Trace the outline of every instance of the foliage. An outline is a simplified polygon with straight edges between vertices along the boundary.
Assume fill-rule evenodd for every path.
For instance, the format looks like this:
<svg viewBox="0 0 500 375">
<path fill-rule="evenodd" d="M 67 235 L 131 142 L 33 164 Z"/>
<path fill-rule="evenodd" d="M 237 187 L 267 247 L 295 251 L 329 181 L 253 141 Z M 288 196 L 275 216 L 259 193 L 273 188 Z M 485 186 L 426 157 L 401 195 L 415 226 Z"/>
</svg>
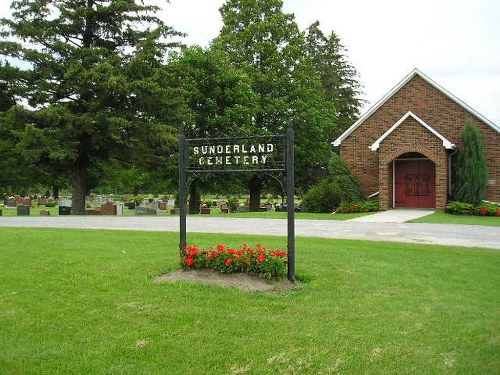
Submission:
<svg viewBox="0 0 500 375">
<path fill-rule="evenodd" d="M 239 200 L 237 197 L 233 196 L 231 197 L 229 197 L 227 201 L 228 203 L 229 212 L 233 213 L 236 212 L 237 208 L 239 205 Z"/>
<path fill-rule="evenodd" d="M 450 201 L 446 206 L 445 210 L 447 213 L 461 215 L 467 215 L 490 216 L 500 216 L 500 205 L 492 203 L 483 202 L 478 205 L 476 205 L 469 203 L 454 201 Z"/>
<path fill-rule="evenodd" d="M 342 192 L 342 201 L 359 201 L 364 200 L 366 196 L 361 187 L 358 181 L 344 160 L 337 154 L 333 153 L 330 160 L 328 171 L 332 179 L 332 181 L 339 185 Z"/>
<path fill-rule="evenodd" d="M 488 172 L 488 168 L 481 134 L 477 128 L 471 120 L 467 120 L 465 124 L 465 128 L 461 135 L 463 146 L 459 151 L 456 169 L 456 174 L 454 196 L 454 200 L 469 203 L 477 206 L 483 198 L 487 188 Z"/>
<path fill-rule="evenodd" d="M 163 67 L 163 56 L 177 43 L 170 43 L 171 38 L 180 35 L 154 15 L 158 7 L 140 4 L 136 1 L 104 0 L 81 1 L 33 0 L 12 1 L 13 19 L 1 19 L 3 39 L 0 43 L 0 55 L 21 61 L 11 82 L 17 88 L 16 97 L 18 106 L 27 102 L 31 109 L 26 111 L 22 131 L 18 132 L 18 145 L 27 159 L 72 177 L 72 213 L 84 214 L 85 196 L 90 188 L 102 177 L 101 167 L 114 157 L 124 163 L 133 161 L 133 151 L 154 160 L 156 154 L 163 154 L 174 139 L 171 134 L 176 124 L 178 110 L 177 95 L 169 85 L 171 78 Z M 153 146 L 143 146 L 147 141 L 153 141 Z M 16 126 L 12 120 L 9 126 Z"/>
<path fill-rule="evenodd" d="M 213 48 L 203 49 L 197 46 L 182 49 L 182 52 L 172 56 L 169 62 L 168 69 L 175 73 L 184 92 L 187 105 L 188 115 L 185 120 L 188 125 L 185 129 L 186 138 L 211 138 L 231 135 L 235 136 L 253 134 L 252 121 L 257 109 L 257 95 L 253 92 L 250 79 L 243 70 L 237 68 L 231 64 L 227 56 L 220 51 Z"/>
<path fill-rule="evenodd" d="M 227 56 L 219 50 L 213 48 L 205 49 L 196 46 L 184 49 L 180 52 L 171 56 L 167 69 L 177 76 L 177 83 L 182 90 L 186 110 L 184 131 L 187 138 L 211 138 L 255 134 L 253 126 L 253 119 L 256 113 L 258 96 L 253 92 L 250 79 L 243 70 L 239 69 L 231 64 Z M 197 177 L 195 183 L 191 186 L 198 191 L 191 190 L 191 196 L 200 195 L 200 190 L 217 189 L 224 188 L 229 189 L 232 176 L 221 179 L 216 177 L 212 174 L 204 174 Z M 196 211 L 199 203 L 195 207 L 192 201 L 190 207 Z"/>
<path fill-rule="evenodd" d="M 313 186 L 303 197 L 301 206 L 304 211 L 308 212 L 323 213 L 330 212 L 339 205 L 342 196 L 342 192 L 340 187 L 337 183 L 331 182 L 327 180 L 323 180 Z"/>
<path fill-rule="evenodd" d="M 254 126 L 260 134 L 283 134 L 289 125 L 295 129 L 295 156 L 296 186 L 305 189 L 318 180 L 321 171 L 325 168 L 331 151 L 331 141 L 335 119 L 335 110 L 333 105 L 325 100 L 319 78 L 315 72 L 311 61 L 305 54 L 304 38 L 294 20 L 294 15 L 283 12 L 283 2 L 279 0 L 228 0 L 220 8 L 223 24 L 220 34 L 213 42 L 213 46 L 227 54 L 234 65 L 244 70 L 251 79 L 253 91 L 259 96 L 258 109 L 254 121 Z M 251 190 L 251 208 L 260 205 L 252 200 L 259 200 L 262 184 L 250 177 L 248 185 Z"/>
<path fill-rule="evenodd" d="M 341 202 L 337 208 L 336 213 L 349 213 L 372 212 L 377 212 L 379 209 L 379 202 L 375 201 L 367 200 L 368 201 L 348 202 Z"/>
<path fill-rule="evenodd" d="M 271 250 L 261 244 L 257 244 L 255 249 L 245 244 L 238 251 L 220 244 L 215 247 L 210 247 L 206 250 L 202 250 L 195 245 L 188 246 L 181 251 L 181 259 L 180 264 L 183 269 L 195 269 L 206 268 L 216 270 L 222 273 L 229 273 L 242 272 L 257 276 L 261 276 L 268 279 L 285 277 L 287 273 L 286 261 L 287 253 L 281 250 Z"/>
<path fill-rule="evenodd" d="M 358 73 L 352 64 L 347 61 L 345 47 L 341 44 L 340 39 L 336 33 L 332 31 L 328 37 L 321 31 L 319 21 L 315 21 L 306 31 L 305 36 L 306 43 L 305 45 L 307 54 L 310 58 L 316 72 L 320 78 L 325 99 L 334 104 L 337 116 L 335 132 L 332 136 L 337 137 L 356 121 L 362 101 L 359 97 L 361 93 L 361 85 L 357 82 Z"/>
</svg>

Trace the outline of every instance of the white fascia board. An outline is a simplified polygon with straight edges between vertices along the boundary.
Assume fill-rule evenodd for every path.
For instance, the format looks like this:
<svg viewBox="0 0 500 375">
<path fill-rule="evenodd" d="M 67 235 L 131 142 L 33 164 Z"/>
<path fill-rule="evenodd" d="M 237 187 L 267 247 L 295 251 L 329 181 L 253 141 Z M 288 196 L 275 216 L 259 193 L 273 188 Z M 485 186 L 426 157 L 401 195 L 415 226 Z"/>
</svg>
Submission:
<svg viewBox="0 0 500 375">
<path fill-rule="evenodd" d="M 386 138 L 398 127 L 407 119 L 411 117 L 414 119 L 429 131 L 437 137 L 442 141 L 443 145 L 446 149 L 454 149 L 455 145 L 448 140 L 433 128 L 417 116 L 410 111 L 409 111 L 399 120 L 378 139 L 370 147 L 370 151 L 377 151 L 379 148 L 382 141 Z"/>
<path fill-rule="evenodd" d="M 366 112 L 350 127 L 331 144 L 336 147 L 340 145 L 342 141 L 346 138 L 355 130 L 369 117 L 376 111 L 409 81 L 419 72 L 415 69 L 395 86 L 383 97 L 377 102 Z"/>
</svg>

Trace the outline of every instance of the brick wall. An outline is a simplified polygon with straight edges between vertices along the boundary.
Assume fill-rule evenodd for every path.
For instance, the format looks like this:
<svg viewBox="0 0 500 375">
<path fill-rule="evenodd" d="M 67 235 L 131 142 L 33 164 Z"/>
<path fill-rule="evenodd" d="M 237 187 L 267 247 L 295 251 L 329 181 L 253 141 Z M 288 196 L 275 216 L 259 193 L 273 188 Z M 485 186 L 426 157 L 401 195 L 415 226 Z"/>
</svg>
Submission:
<svg viewBox="0 0 500 375">
<path fill-rule="evenodd" d="M 378 151 L 371 151 L 368 147 L 409 111 L 413 113 L 458 147 L 462 147 L 460 134 L 467 119 L 472 119 L 483 135 L 489 170 L 492 185 L 488 187 L 485 199 L 500 202 L 500 134 L 435 88 L 420 77 L 416 75 L 358 127 L 340 144 L 340 153 L 360 182 L 367 195 L 379 191 L 381 208 L 386 209 L 392 207 L 392 161 L 404 152 L 419 152 L 433 161 L 436 166 L 436 208 L 443 209 L 448 195 L 448 154 L 452 151 L 447 151 L 440 140 L 410 117 L 383 141 Z"/>
</svg>

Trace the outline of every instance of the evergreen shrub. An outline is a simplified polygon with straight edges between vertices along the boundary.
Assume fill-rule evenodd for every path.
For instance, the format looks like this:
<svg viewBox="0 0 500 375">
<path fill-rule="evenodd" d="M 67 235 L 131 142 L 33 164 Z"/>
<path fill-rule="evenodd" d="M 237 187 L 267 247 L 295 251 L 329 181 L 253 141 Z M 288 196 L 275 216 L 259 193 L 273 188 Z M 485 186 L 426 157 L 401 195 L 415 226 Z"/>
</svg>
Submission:
<svg viewBox="0 0 500 375">
<path fill-rule="evenodd" d="M 321 213 L 326 213 L 330 212 L 339 205 L 342 197 L 342 191 L 338 184 L 326 180 L 324 180 L 311 187 L 311 188 L 304 196 L 302 200 L 302 210 L 306 212 Z"/>
</svg>

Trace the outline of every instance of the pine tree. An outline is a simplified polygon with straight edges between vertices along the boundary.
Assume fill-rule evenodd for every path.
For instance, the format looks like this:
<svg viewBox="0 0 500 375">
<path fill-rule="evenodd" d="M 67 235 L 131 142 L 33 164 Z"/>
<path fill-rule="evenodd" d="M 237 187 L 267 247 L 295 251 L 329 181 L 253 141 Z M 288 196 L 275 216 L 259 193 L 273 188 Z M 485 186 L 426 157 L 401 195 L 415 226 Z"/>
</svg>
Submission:
<svg viewBox="0 0 500 375">
<path fill-rule="evenodd" d="M 456 172 L 455 188 L 454 199 L 458 201 L 477 205 L 481 202 L 487 189 L 488 171 L 487 161 L 485 156 L 483 142 L 481 134 L 477 128 L 471 120 L 467 120 L 465 124 L 465 128 L 461 135 L 463 146 L 459 151 Z"/>
<path fill-rule="evenodd" d="M 13 58 L 20 61 L 16 83 L 18 104 L 28 103 L 32 109 L 26 111 L 27 120 L 24 131 L 19 133 L 20 145 L 33 160 L 71 175 L 73 191 L 72 214 L 83 214 L 85 210 L 85 196 L 89 189 L 91 178 L 98 178 L 101 168 L 113 158 L 128 159 L 142 135 L 155 134 L 157 139 L 162 139 L 162 132 L 170 132 L 174 128 L 160 125 L 169 124 L 176 109 L 168 101 L 177 95 L 168 90 L 168 76 L 163 68 L 165 54 L 172 46 L 171 37 L 179 35 L 154 15 L 158 8 L 135 0 L 17 0 L 12 2 L 13 18 L 1 20 L 0 56 Z"/>
<path fill-rule="evenodd" d="M 358 97 L 361 93 L 361 86 L 357 80 L 358 73 L 354 66 L 348 62 L 345 47 L 341 44 L 340 38 L 332 31 L 329 37 L 321 31 L 319 21 L 315 21 L 306 31 L 306 50 L 322 83 L 323 93 L 326 100 L 334 104 L 337 116 L 334 138 L 343 132 L 357 120 L 362 100 Z"/>
</svg>

